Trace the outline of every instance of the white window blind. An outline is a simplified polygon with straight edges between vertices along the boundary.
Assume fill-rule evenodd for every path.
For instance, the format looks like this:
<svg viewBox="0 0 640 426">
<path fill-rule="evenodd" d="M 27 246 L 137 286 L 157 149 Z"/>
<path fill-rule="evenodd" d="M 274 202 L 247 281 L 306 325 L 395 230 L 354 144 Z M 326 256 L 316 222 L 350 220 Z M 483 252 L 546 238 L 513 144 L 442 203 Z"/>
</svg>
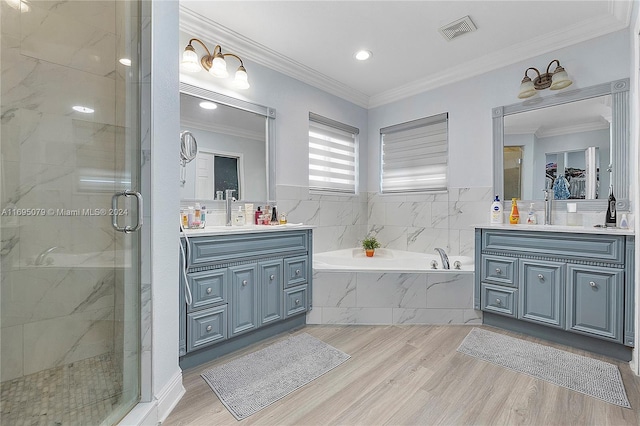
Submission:
<svg viewBox="0 0 640 426">
<path fill-rule="evenodd" d="M 439 115 L 416 120 L 380 129 L 382 146 L 381 171 L 381 193 L 404 192 L 416 192 L 446 190 L 448 183 L 447 175 L 448 171 L 448 112 Z"/>
<path fill-rule="evenodd" d="M 358 170 L 357 157 L 357 136 L 359 132 L 357 128 L 323 117 L 313 113 L 309 113 L 309 187 L 314 190 L 340 192 L 355 194 L 357 190 L 357 174 Z"/>
</svg>

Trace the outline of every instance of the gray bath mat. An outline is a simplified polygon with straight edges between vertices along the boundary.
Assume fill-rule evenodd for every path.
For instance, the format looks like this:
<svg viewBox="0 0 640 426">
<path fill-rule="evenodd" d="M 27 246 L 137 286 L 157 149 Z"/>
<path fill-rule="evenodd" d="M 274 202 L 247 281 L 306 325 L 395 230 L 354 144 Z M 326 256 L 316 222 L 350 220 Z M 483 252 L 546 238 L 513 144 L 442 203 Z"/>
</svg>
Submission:
<svg viewBox="0 0 640 426">
<path fill-rule="evenodd" d="M 474 328 L 464 339 L 457 351 L 513 370 L 600 399 L 609 403 L 631 409 L 618 367 L 612 364 L 531 342 L 480 329 Z"/>
<path fill-rule="evenodd" d="M 303 332 L 265 348 L 206 371 L 201 375 L 236 419 L 241 420 L 264 408 L 336 367 L 351 357 L 339 350 Z"/>
</svg>

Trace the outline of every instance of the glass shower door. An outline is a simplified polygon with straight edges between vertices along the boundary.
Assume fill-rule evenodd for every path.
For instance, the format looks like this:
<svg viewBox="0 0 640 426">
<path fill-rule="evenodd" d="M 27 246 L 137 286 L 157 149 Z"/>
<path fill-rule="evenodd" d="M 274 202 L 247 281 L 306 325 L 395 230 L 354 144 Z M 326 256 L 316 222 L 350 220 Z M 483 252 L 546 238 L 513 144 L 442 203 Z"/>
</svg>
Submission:
<svg viewBox="0 0 640 426">
<path fill-rule="evenodd" d="M 140 209 L 138 197 L 126 195 L 113 198 L 115 194 L 140 192 L 140 142 L 141 127 L 139 71 L 140 3 L 136 1 L 71 1 L 67 2 L 0 0 L 1 36 L 0 242 L 0 334 L 1 424 L 73 424 L 92 425 L 117 423 L 138 401 L 140 393 L 140 232 L 121 232 L 112 225 L 131 231 L 138 225 Z"/>
</svg>

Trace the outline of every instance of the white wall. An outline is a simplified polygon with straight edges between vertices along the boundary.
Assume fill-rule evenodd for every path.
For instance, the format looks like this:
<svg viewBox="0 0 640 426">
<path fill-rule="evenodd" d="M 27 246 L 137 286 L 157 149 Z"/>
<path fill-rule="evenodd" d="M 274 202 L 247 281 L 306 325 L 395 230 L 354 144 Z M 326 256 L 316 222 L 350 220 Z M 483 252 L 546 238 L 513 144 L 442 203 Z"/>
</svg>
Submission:
<svg viewBox="0 0 640 426">
<path fill-rule="evenodd" d="M 629 35 L 626 29 L 501 68 L 495 71 L 419 94 L 403 100 L 369 110 L 369 154 L 368 189 L 374 191 L 378 186 L 379 128 L 444 112 L 449 112 L 449 180 L 452 187 L 492 186 L 492 130 L 491 111 L 494 107 L 518 103 L 517 93 L 525 69 L 529 67 L 543 68 L 554 59 L 559 59 L 575 83 L 572 88 L 586 87 L 618 79 L 629 77 L 630 62 L 629 53 Z M 547 90 L 540 94 L 547 97 L 553 93 Z"/>
</svg>

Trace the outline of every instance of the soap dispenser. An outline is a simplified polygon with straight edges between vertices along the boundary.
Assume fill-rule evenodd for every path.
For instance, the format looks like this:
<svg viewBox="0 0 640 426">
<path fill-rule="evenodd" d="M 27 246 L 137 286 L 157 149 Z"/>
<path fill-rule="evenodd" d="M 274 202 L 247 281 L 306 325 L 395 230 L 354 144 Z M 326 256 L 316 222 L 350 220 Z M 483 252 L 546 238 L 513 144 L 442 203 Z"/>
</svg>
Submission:
<svg viewBox="0 0 640 426">
<path fill-rule="evenodd" d="M 236 226 L 241 226 L 245 224 L 245 219 L 244 214 L 242 208 L 242 206 L 238 206 L 238 211 L 234 212 L 235 213 L 233 217 L 233 225 Z"/>
<path fill-rule="evenodd" d="M 528 210 L 527 224 L 532 225 L 536 224 L 537 222 L 537 220 L 534 208 L 534 203 L 530 203 L 529 212 Z"/>
</svg>

